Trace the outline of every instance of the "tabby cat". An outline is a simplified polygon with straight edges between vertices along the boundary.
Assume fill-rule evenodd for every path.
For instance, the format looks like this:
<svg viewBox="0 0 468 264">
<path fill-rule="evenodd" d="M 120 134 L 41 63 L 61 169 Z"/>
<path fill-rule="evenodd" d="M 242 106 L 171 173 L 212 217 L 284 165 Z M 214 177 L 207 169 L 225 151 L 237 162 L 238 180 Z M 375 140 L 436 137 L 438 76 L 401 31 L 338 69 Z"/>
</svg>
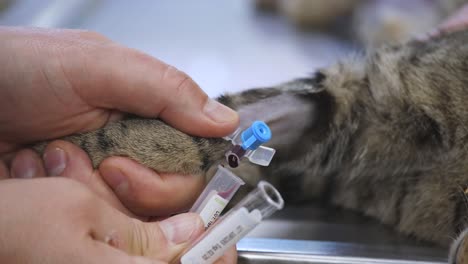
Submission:
<svg viewBox="0 0 468 264">
<path fill-rule="evenodd" d="M 350 57 L 330 67 L 318 70 L 313 76 L 295 80 L 271 88 L 247 90 L 238 94 L 220 96 L 217 100 L 239 111 L 243 126 L 257 119 L 264 120 L 271 126 L 274 137 L 269 145 L 278 151 L 270 167 L 241 168 L 236 172 L 252 184 L 263 178 L 276 185 L 289 202 L 310 200 L 319 198 L 328 200 L 332 204 L 355 210 L 377 219 L 403 233 L 421 240 L 434 242 L 444 246 L 452 244 L 451 263 L 467 263 L 468 257 L 468 99 L 468 30 L 439 37 L 427 42 L 412 41 L 405 44 L 382 47 L 365 56 Z M 229 143 L 222 139 L 192 137 L 170 127 L 160 120 L 129 117 L 96 131 L 64 138 L 83 148 L 90 156 L 96 166 L 106 157 L 113 155 L 127 156 L 157 171 L 205 175 L 209 168 L 221 161 Z M 36 148 L 42 152 L 43 144 Z M 460 237 L 453 243 L 454 237 Z"/>
</svg>

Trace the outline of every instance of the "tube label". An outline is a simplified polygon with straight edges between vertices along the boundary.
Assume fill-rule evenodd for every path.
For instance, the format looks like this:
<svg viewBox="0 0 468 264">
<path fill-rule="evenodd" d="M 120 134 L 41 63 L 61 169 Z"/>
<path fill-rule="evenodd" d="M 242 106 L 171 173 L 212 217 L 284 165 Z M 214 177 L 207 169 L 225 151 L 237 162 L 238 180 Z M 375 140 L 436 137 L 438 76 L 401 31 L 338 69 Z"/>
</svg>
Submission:
<svg viewBox="0 0 468 264">
<path fill-rule="evenodd" d="M 246 208 L 242 207 L 228 215 L 212 228 L 208 230 L 205 236 L 181 258 L 181 264 L 201 264 L 212 263 L 222 256 L 225 251 L 234 245 L 257 225 L 261 222 L 262 218 L 260 211 L 254 209 L 250 214 Z"/>
<path fill-rule="evenodd" d="M 218 218 L 226 206 L 228 202 L 228 201 L 220 196 L 215 192 L 215 193 L 214 193 L 208 197 L 207 201 L 204 205 L 203 209 L 199 213 L 204 223 L 206 228 L 210 227 Z"/>
</svg>

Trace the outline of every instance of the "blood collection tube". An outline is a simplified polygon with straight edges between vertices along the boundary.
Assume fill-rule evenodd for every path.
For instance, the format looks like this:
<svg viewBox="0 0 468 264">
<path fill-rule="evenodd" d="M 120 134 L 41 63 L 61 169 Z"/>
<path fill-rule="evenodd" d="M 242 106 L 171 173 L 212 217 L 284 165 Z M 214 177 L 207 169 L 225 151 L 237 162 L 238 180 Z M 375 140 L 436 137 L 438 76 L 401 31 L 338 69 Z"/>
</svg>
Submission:
<svg viewBox="0 0 468 264">
<path fill-rule="evenodd" d="M 278 191 L 270 184 L 264 181 L 260 181 L 256 189 L 251 192 L 224 216 L 222 217 L 198 239 L 190 249 L 184 254 L 180 260 L 182 264 L 207 264 L 212 263 L 222 256 L 227 249 L 233 246 L 242 238 L 246 235 L 264 219 L 268 217 L 278 210 L 282 209 L 284 205 L 284 201 Z"/>
</svg>

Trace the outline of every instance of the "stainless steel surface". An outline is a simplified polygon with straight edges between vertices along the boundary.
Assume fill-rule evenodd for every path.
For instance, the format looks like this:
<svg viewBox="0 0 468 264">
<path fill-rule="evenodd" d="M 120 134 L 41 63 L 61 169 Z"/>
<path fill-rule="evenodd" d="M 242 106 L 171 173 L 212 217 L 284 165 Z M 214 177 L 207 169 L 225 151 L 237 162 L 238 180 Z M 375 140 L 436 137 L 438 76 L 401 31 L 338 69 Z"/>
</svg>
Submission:
<svg viewBox="0 0 468 264">
<path fill-rule="evenodd" d="M 425 243 L 420 243 L 394 232 L 391 228 L 381 225 L 376 221 L 353 212 L 336 208 L 327 208 L 317 204 L 305 206 L 289 206 L 277 214 L 271 219 L 265 220 L 244 239 L 239 242 L 238 247 L 241 263 L 321 263 L 350 264 L 365 263 L 400 264 L 446 263 L 447 250 Z"/>
<path fill-rule="evenodd" d="M 327 264 L 331 263 L 338 264 L 424 264 L 439 264 L 446 263 L 445 258 L 442 258 L 436 254 L 428 254 L 429 251 L 422 252 L 421 248 L 402 247 L 397 250 L 392 251 L 385 247 L 379 247 L 368 245 L 361 245 L 353 243 L 323 242 L 303 240 L 272 239 L 248 238 L 241 241 L 238 245 L 240 259 L 240 263 L 304 263 Z"/>
<path fill-rule="evenodd" d="M 332 62 L 350 51 L 350 45 L 333 36 L 322 33 L 306 33 L 297 31 L 282 19 L 255 13 L 250 0 L 233 0 L 229 1 L 209 0 L 188 1 L 180 0 L 145 0 L 135 1 L 113 0 L 43 0 L 17 0 L 10 8 L 0 15 L 0 25 L 33 25 L 37 26 L 79 28 L 97 31 L 122 44 L 141 50 L 177 67 L 192 76 L 209 95 L 214 96 L 226 91 L 232 92 L 258 86 L 263 87 L 311 73 L 317 68 Z M 317 205 L 298 207 L 288 206 L 272 219 L 264 222 L 238 245 L 240 259 L 246 263 L 388 263 L 429 263 L 433 264 L 445 261 L 446 250 L 418 243 L 402 236 L 372 220 L 353 213 Z"/>
</svg>

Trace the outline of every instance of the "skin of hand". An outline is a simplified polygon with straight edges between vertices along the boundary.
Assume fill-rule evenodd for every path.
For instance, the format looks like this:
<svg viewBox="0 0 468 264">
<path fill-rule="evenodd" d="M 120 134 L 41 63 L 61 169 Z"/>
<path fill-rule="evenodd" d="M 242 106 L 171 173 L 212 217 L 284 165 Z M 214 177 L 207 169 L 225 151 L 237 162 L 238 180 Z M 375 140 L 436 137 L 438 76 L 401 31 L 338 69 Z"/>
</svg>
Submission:
<svg viewBox="0 0 468 264">
<path fill-rule="evenodd" d="M 440 25 L 438 29 L 434 31 L 435 32 L 431 34 L 439 34 L 452 32 L 462 30 L 467 28 L 468 26 L 468 4 L 466 4 L 459 10 Z"/>
<path fill-rule="evenodd" d="M 422 36 L 415 38 L 420 41 L 426 41 L 434 37 L 453 32 L 463 30 L 468 28 L 468 3 L 460 9 L 455 13 L 438 26 L 437 28 Z"/>
<path fill-rule="evenodd" d="M 113 190 L 105 184 L 98 170 L 94 170 L 90 159 L 84 151 L 71 143 L 59 140 L 47 145 L 46 154 L 59 148 L 63 150 L 67 158 L 66 166 L 58 177 L 46 177 L 44 168 L 36 169 L 41 173 L 29 179 L 10 179 L 0 181 L 0 207 L 2 211 L 0 218 L 0 227 L 13 227 L 11 228 L 0 228 L 0 262 L 11 263 L 37 263 L 29 259 L 47 258 L 46 263 L 63 263 L 72 249 L 80 249 L 72 252 L 82 261 L 77 263 L 92 263 L 91 258 L 98 263 L 119 258 L 128 263 L 151 263 L 142 258 L 132 258 L 128 255 L 136 254 L 165 262 L 177 255 L 204 230 L 197 214 L 183 214 L 168 218 L 164 217 L 183 205 L 190 206 L 193 202 L 195 191 L 189 188 L 200 187 L 195 177 L 188 175 L 161 175 L 155 178 L 151 170 L 140 166 L 135 162 L 126 165 L 151 186 L 146 189 L 139 186 L 133 188 L 154 192 L 145 194 L 154 197 L 152 215 L 158 215 L 157 219 L 166 219 L 158 223 L 144 223 L 152 218 L 135 215 L 122 204 Z M 96 230 L 100 228 L 112 234 L 129 234 L 141 237 L 124 237 L 113 246 L 124 252 L 120 252 L 111 248 L 107 250 L 103 241 L 92 236 L 78 239 L 83 237 L 81 228 Z M 1 251 L 11 252 L 9 238 L 17 233 L 24 235 L 19 237 L 30 243 L 25 243 L 21 240 L 14 240 L 19 243 L 15 249 L 23 259 L 16 261 L 18 256 L 10 256 Z M 60 226 L 66 243 L 61 243 L 58 247 L 54 244 L 43 243 L 43 248 L 37 248 L 38 244 L 30 244 L 35 241 L 57 241 L 54 226 Z M 159 226 L 166 228 L 166 221 L 175 225 L 162 233 L 174 234 L 178 236 L 174 241 L 187 241 L 178 243 L 166 243 L 167 239 L 160 237 Z M 216 264 L 236 263 L 237 253 L 235 247 L 228 250 Z M 76 228 L 77 218 L 99 211 L 99 217 L 94 217 Z M 40 165 L 40 157 L 30 150 L 22 150 L 15 161 L 24 157 L 33 157 Z M 183 195 L 175 196 L 172 191 L 182 184 L 187 187 Z M 9 173 L 6 169 L 0 170 L 0 177 L 9 178 L 1 173 Z M 97 257 L 93 254 L 89 255 L 89 250 L 100 256 L 104 254 L 106 258 Z M 130 160 L 119 158 L 116 162 L 120 161 L 125 162 Z M 87 250 L 89 243 L 96 248 Z M 9 192 L 2 192 L 2 188 L 9 188 Z M 133 246 L 128 246 L 128 241 L 134 241 Z M 38 234 L 32 231 L 37 229 L 42 231 Z M 117 225 L 114 219 L 122 219 Z M 126 232 L 118 233 L 119 229 Z M 54 254 L 50 253 L 53 247 Z M 165 177 L 173 179 L 168 181 Z M 34 210 L 28 208 L 34 206 Z M 9 261 L 14 257 L 15 261 Z"/>
<path fill-rule="evenodd" d="M 185 74 L 147 55 L 121 46 L 96 33 L 84 31 L 0 27 L 0 57 L 4 63 L 4 69 L 0 74 L 0 153 L 0 178 L 36 178 L 46 176 L 62 176 L 74 179 L 89 186 L 97 197 L 130 216 L 146 220 L 150 219 L 140 215 L 157 216 L 166 216 L 187 208 L 193 201 L 204 183 L 202 178 L 180 175 L 158 174 L 128 159 L 117 157 L 106 160 L 101 164 L 99 171 L 94 171 L 86 154 L 76 146 L 64 141 L 57 141 L 49 145 L 43 157 L 24 147 L 31 142 L 59 137 L 69 134 L 92 130 L 120 117 L 122 112 L 131 112 L 142 116 L 159 117 L 179 129 L 192 134 L 202 136 L 220 136 L 230 133 L 238 124 L 238 117 L 236 113 L 212 100 Z M 235 263 L 235 248 L 224 256 L 223 263 Z M 34 257 L 45 258 L 44 253 Z M 5 180 L 1 184 L 14 180 Z"/>
<path fill-rule="evenodd" d="M 79 182 L 59 177 L 48 177 L 29 180 L 13 179 L 3 180 L 0 184 L 0 207 L 2 211 L 0 221 L 0 263 L 48 263 L 52 264 L 59 263 L 117 263 L 149 264 L 154 263 L 169 263 L 179 256 L 187 246 L 203 232 L 203 223 L 198 215 L 188 213 L 174 216 L 159 222 L 146 223 L 129 217 L 112 207 Z M 235 263 L 235 250 L 230 250 L 218 263 Z"/>
<path fill-rule="evenodd" d="M 22 149 L 32 142 L 56 138 L 70 134 L 92 130 L 120 117 L 122 112 L 128 112 L 147 117 L 159 117 L 176 128 L 191 134 L 205 137 L 226 135 L 237 127 L 239 120 L 237 113 L 211 99 L 184 73 L 150 56 L 117 44 L 97 33 L 87 31 L 30 28 L 0 27 L 0 58 L 3 66 L 0 74 L 0 158 L 5 164 L 0 165 L 0 171 L 12 170 L 2 174 L 17 178 L 30 178 L 38 175 L 61 176 L 67 165 L 67 154 L 60 143 L 44 155 L 44 163 L 31 151 Z M 145 168 L 128 159 L 112 158 L 103 162 L 100 167 L 100 175 L 127 208 L 139 214 L 144 213 L 152 215 L 154 210 L 160 210 L 161 200 L 153 194 L 171 187 L 172 199 L 186 203 L 175 206 L 176 211 L 187 204 L 187 193 L 201 187 L 203 180 L 199 176 L 197 181 L 180 184 L 181 175 L 161 175 Z"/>
</svg>

